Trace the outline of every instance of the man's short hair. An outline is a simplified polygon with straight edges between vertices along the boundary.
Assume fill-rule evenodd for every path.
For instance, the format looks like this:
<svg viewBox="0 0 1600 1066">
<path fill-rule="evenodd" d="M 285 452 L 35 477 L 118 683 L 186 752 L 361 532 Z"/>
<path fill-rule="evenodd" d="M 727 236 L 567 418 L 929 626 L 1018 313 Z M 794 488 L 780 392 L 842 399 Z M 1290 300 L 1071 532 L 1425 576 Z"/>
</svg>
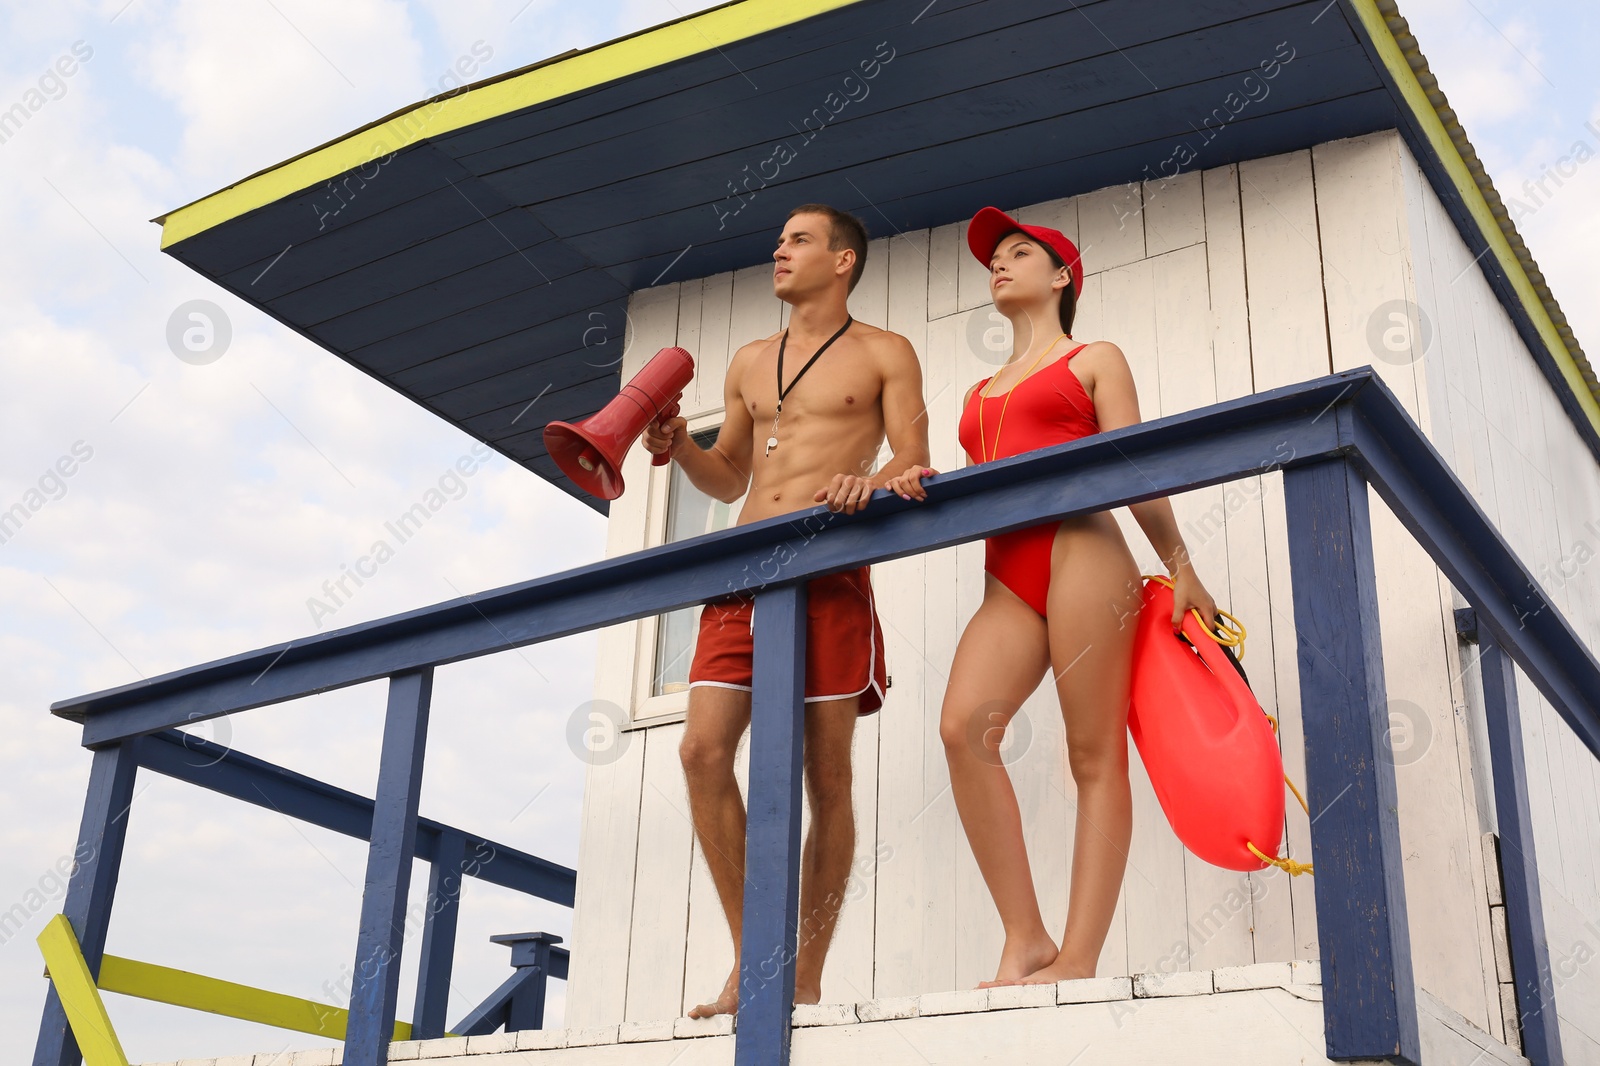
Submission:
<svg viewBox="0 0 1600 1066">
<path fill-rule="evenodd" d="M 786 221 L 799 214 L 814 214 L 826 217 L 830 223 L 829 248 L 832 252 L 849 248 L 856 253 L 855 264 L 850 278 L 848 291 L 852 293 L 862 275 L 867 257 L 868 240 L 864 224 L 857 216 L 825 204 L 809 203 L 795 207 L 790 211 Z"/>
</svg>

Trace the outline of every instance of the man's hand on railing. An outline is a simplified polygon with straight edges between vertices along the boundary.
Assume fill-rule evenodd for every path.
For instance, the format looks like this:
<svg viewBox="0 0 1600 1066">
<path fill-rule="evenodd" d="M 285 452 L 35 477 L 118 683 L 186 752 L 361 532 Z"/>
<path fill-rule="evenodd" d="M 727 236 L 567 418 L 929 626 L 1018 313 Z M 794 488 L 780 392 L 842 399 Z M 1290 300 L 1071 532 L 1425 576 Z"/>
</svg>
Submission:
<svg viewBox="0 0 1600 1066">
<path fill-rule="evenodd" d="M 922 484 L 922 479 L 936 475 L 938 471 L 928 467 L 914 466 L 889 480 L 884 487 L 907 500 L 915 499 L 920 501 L 926 499 L 926 491 Z"/>
<path fill-rule="evenodd" d="M 875 488 L 871 478 L 846 474 L 836 474 L 827 487 L 817 491 L 814 496 L 814 502 L 825 503 L 830 511 L 852 514 L 865 508 Z"/>
</svg>

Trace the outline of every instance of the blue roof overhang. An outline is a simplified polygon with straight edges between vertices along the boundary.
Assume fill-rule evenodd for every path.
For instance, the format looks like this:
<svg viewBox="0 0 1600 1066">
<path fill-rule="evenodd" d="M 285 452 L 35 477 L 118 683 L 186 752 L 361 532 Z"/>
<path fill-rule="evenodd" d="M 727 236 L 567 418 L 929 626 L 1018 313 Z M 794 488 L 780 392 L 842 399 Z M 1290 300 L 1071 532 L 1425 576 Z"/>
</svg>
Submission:
<svg viewBox="0 0 1600 1066">
<path fill-rule="evenodd" d="M 579 53 L 572 53 L 412 107 L 162 217 L 164 250 L 296 331 L 596 508 L 553 466 L 541 443 L 544 423 L 590 415 L 617 392 L 627 298 L 633 290 L 763 262 L 789 206 L 825 201 L 862 215 L 874 237 L 962 220 L 984 204 L 1022 205 L 1128 182 L 1270 155 L 1386 128 L 1400 128 L 1442 195 L 1459 186 L 1395 69 L 1392 37 L 1374 40 L 1372 0 L 1099 0 L 1063 6 L 1054 0 L 745 0 Z M 1250 94 L 1248 82 L 1286 49 L 1294 50 L 1265 93 L 1218 128 L 1213 113 Z M 1561 361 L 1567 348 L 1543 357 L 1574 417 L 1593 440 L 1593 424 Z M 1443 195 L 1460 224 L 1480 231 L 1463 196 Z M 1531 307 L 1523 336 L 1550 340 Z M 1507 270 L 1501 297 L 1529 303 Z"/>
</svg>

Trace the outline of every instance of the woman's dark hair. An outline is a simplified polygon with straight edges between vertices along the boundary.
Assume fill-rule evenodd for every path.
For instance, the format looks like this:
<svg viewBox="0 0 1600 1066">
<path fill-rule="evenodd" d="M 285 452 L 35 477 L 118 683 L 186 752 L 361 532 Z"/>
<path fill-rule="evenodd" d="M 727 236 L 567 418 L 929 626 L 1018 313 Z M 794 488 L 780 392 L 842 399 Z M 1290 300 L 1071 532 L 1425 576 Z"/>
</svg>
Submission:
<svg viewBox="0 0 1600 1066">
<path fill-rule="evenodd" d="M 1070 285 L 1062 292 L 1059 310 L 1059 319 L 1063 333 L 1070 335 L 1076 311 L 1076 290 L 1080 280 L 1076 277 L 1072 277 Z M 1021 234 L 1036 246 L 1044 251 L 1057 269 L 1065 268 L 1066 264 L 1056 251 L 1047 244 L 1019 229 L 1003 234 L 1000 239 L 1002 241 L 1014 234 Z"/>
</svg>

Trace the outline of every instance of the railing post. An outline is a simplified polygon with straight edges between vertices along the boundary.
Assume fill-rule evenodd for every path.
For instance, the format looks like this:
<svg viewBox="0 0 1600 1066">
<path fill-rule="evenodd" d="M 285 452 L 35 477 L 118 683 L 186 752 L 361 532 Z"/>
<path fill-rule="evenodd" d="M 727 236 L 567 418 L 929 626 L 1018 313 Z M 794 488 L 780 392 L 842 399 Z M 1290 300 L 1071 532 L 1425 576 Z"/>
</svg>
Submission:
<svg viewBox="0 0 1600 1066">
<path fill-rule="evenodd" d="M 551 960 L 552 948 L 563 941 L 562 936 L 541 932 L 490 936 L 491 942 L 506 944 L 512 948 L 511 965 L 518 970 L 531 969 L 535 978 L 519 985 L 506 1006 L 506 1032 L 542 1029 L 549 980 L 552 972 Z"/>
<path fill-rule="evenodd" d="M 1562 1066 L 1557 1014 L 1545 931 L 1526 776 L 1523 741 L 1513 662 L 1488 629 L 1475 625 L 1485 705 L 1495 797 L 1508 936 L 1521 1029 L 1522 1052 L 1534 1066 Z M 1506 1019 L 1506 1025 L 1517 1024 L 1517 1019 Z"/>
<path fill-rule="evenodd" d="M 1327 1055 L 1334 1060 L 1371 1059 L 1416 1065 L 1421 1058 L 1403 876 L 1394 770 L 1384 738 L 1389 726 L 1366 481 L 1344 459 L 1336 459 L 1283 469 L 1287 519 L 1312 836 Z"/>
<path fill-rule="evenodd" d="M 735 1066 L 786 1066 L 789 1062 L 798 930 L 798 894 L 804 725 L 804 675 L 806 652 L 806 587 L 800 584 L 765 589 L 756 594 L 748 808 L 737 1033 L 735 1048 Z"/>
<path fill-rule="evenodd" d="M 143 739 L 134 738 L 94 751 L 82 818 L 74 855 L 74 866 L 62 911 L 70 921 L 91 974 L 98 979 L 122 857 L 138 765 L 138 748 Z M 83 1059 L 53 985 L 48 990 L 32 1066 L 77 1066 Z"/>
<path fill-rule="evenodd" d="M 466 847 L 464 834 L 453 831 L 440 832 L 430 869 L 429 885 L 420 950 L 420 961 L 412 1025 L 412 1039 L 441 1038 L 446 1032 L 448 1000 L 456 938 Z"/>
<path fill-rule="evenodd" d="M 431 668 L 394 675 L 390 682 L 361 914 L 344 1058 L 345 1066 L 386 1066 L 395 1019 L 406 906 L 417 826 L 417 817 L 433 677 Z"/>
<path fill-rule="evenodd" d="M 502 1028 L 509 1032 L 542 1028 L 548 981 L 553 975 L 564 980 L 569 971 L 570 955 L 556 946 L 563 939 L 558 935 L 540 932 L 491 935 L 490 941 L 509 945 L 514 973 L 466 1016 L 454 1025 L 451 1031 L 460 1036 L 474 1036 L 492 1033 Z"/>
</svg>

